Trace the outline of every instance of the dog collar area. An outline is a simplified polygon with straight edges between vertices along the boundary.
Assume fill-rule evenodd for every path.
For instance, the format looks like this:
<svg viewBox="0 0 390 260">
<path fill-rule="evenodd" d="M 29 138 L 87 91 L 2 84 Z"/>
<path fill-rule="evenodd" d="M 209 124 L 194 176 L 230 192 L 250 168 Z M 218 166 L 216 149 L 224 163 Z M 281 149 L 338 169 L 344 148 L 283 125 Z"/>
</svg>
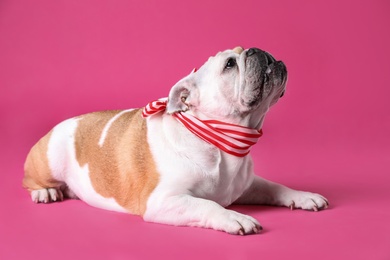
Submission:
<svg viewBox="0 0 390 260">
<path fill-rule="evenodd" d="M 221 150 L 229 154 L 239 157 L 244 157 L 250 152 L 250 148 L 254 145 L 263 134 L 261 129 L 259 130 L 215 120 L 202 120 L 186 113 L 178 112 L 171 115 L 176 119 L 191 132 L 203 140 L 217 147 Z M 150 102 L 147 106 L 145 106 L 142 112 L 142 116 L 145 118 L 157 114 L 166 110 L 167 102 L 167 98 L 163 98 L 158 100 Z"/>
</svg>

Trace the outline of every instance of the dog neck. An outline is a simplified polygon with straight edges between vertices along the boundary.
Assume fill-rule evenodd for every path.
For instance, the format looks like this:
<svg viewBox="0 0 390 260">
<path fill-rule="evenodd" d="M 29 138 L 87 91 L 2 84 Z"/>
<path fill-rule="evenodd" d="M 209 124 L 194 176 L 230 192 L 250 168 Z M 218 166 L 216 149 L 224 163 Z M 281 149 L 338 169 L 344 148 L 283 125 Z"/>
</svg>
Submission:
<svg viewBox="0 0 390 260">
<path fill-rule="evenodd" d="M 227 123 L 216 120 L 202 120 L 195 117 L 184 112 L 178 112 L 171 115 L 176 119 L 191 132 L 203 140 L 218 147 L 221 150 L 229 154 L 239 157 L 244 157 L 249 153 L 252 146 L 257 143 L 258 139 L 262 136 L 262 130 L 253 129 L 244 126 Z M 144 118 L 155 115 L 166 110 L 167 98 L 163 98 L 149 103 L 143 110 L 142 115 Z"/>
</svg>

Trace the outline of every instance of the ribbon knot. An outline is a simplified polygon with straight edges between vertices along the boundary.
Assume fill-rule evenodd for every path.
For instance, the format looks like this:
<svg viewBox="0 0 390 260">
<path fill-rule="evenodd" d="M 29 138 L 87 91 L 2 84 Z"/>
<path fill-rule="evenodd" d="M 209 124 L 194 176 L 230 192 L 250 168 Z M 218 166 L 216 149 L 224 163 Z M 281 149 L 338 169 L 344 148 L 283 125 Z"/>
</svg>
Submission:
<svg viewBox="0 0 390 260">
<path fill-rule="evenodd" d="M 257 143 L 258 139 L 262 136 L 262 129 L 259 130 L 215 120 L 202 120 L 186 113 L 178 112 L 171 115 L 174 117 L 183 125 L 194 134 L 203 140 L 214 145 L 225 152 L 238 157 L 245 157 L 250 151 L 251 146 Z M 168 99 L 166 97 L 158 100 L 151 102 L 143 109 L 142 114 L 144 118 L 151 116 L 160 112 L 165 111 Z"/>
</svg>

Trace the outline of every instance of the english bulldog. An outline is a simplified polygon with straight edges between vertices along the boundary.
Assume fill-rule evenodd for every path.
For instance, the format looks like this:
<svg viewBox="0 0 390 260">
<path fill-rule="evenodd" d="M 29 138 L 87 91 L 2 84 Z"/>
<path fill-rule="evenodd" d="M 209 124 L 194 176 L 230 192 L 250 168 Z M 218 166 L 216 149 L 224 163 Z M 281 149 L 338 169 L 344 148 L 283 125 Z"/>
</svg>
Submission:
<svg viewBox="0 0 390 260">
<path fill-rule="evenodd" d="M 182 226 L 193 226 L 213 229 L 240 235 L 259 233 L 262 228 L 258 221 L 252 217 L 224 208 L 232 204 L 267 204 L 316 211 L 329 207 L 327 199 L 318 194 L 294 190 L 282 185 L 263 179 L 254 173 L 252 158 L 248 152 L 262 134 L 261 130 L 267 110 L 283 96 L 287 79 L 287 71 L 284 63 L 275 59 L 271 54 L 256 48 L 245 49 L 237 47 L 232 50 L 223 51 L 210 58 L 200 68 L 177 82 L 171 89 L 167 98 L 152 101 L 143 108 L 91 113 L 66 120 L 57 125 L 32 148 L 26 159 L 23 185 L 30 193 L 33 202 L 42 203 L 61 201 L 65 198 L 79 199 L 90 205 L 104 209 L 140 215 L 145 221 Z"/>
</svg>

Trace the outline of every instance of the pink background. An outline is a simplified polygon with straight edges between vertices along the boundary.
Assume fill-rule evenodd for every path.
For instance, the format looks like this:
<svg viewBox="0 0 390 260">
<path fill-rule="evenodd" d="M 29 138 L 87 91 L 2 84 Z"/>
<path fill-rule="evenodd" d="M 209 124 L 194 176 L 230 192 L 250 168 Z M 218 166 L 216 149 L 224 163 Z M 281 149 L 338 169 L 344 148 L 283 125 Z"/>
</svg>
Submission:
<svg viewBox="0 0 390 260">
<path fill-rule="evenodd" d="M 52 0 L 34 1 L 2 0 L 0 4 L 0 166 L 0 259 L 153 259 L 165 257 L 187 259 L 390 259 L 390 107 L 389 103 L 390 87 L 390 3 L 384 0 L 350 1 L 333 0 L 327 1 L 178 1 L 108 1 Z M 90 111 L 139 107 L 154 99 L 166 96 L 172 85 L 216 52 L 237 46 L 265 48 L 288 65 L 289 79 L 286 95 L 271 111 L 265 123 L 263 139 L 252 150 L 258 173 L 264 177 L 297 188 L 321 193 L 330 199 L 331 209 L 317 213 L 262 206 L 232 206 L 236 210 L 256 217 L 265 228 L 263 234 L 240 237 L 210 230 L 145 223 L 139 217 L 92 208 L 80 201 L 69 201 L 47 205 L 34 205 L 21 186 L 24 159 L 30 147 L 54 125 L 64 119 Z"/>
</svg>

